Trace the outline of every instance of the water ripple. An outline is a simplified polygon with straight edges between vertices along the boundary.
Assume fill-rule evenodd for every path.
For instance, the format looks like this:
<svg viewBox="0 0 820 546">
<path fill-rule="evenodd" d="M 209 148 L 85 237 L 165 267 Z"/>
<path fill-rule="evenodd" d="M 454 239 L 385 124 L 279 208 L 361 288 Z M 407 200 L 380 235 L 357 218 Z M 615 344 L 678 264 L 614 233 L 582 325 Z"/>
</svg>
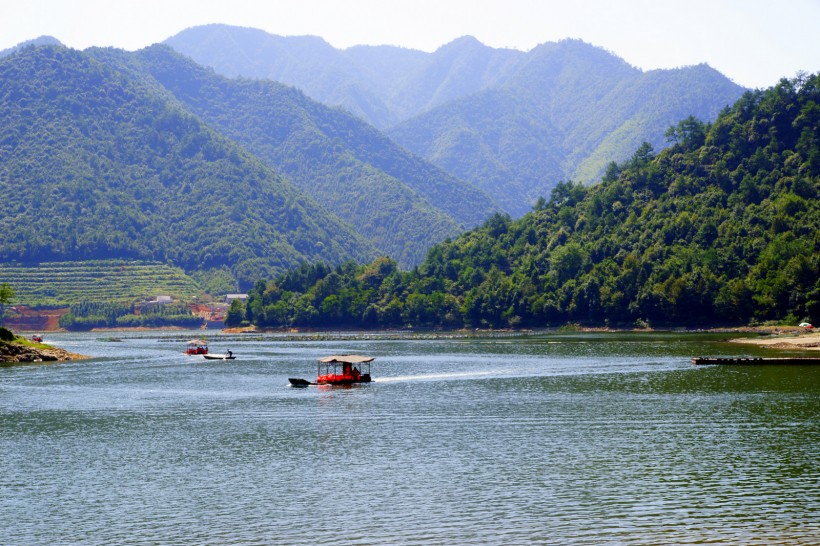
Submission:
<svg viewBox="0 0 820 546">
<path fill-rule="evenodd" d="M 257 353 L 267 355 L 241 363 L 201 366 L 178 354 L 176 347 L 142 338 L 104 347 L 105 355 L 85 364 L 0 369 L 0 475 L 0 544 L 363 544 L 698 544 L 711 542 L 753 544 L 814 544 L 820 542 L 818 452 L 820 441 L 820 369 L 694 369 L 677 352 L 694 352 L 703 342 L 643 338 L 634 343 L 595 337 L 593 342 L 567 337 L 522 343 L 367 342 L 365 346 L 259 343 Z M 348 389 L 288 389 L 286 378 L 316 372 L 309 360 L 317 354 L 357 350 L 379 355 L 375 384 Z M 154 356 L 147 360 L 132 357 L 142 347 Z"/>
</svg>

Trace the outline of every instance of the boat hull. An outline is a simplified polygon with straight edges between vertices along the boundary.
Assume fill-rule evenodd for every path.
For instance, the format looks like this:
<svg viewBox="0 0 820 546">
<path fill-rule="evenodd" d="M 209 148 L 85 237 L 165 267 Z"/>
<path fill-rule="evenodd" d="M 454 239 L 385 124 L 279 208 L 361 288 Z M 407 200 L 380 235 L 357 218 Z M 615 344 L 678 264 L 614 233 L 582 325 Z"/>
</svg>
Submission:
<svg viewBox="0 0 820 546">
<path fill-rule="evenodd" d="M 323 385 L 349 385 L 359 383 L 370 383 L 372 380 L 369 374 L 363 374 L 358 378 L 346 375 L 335 375 L 319 376 L 317 379 L 316 384 Z"/>
</svg>

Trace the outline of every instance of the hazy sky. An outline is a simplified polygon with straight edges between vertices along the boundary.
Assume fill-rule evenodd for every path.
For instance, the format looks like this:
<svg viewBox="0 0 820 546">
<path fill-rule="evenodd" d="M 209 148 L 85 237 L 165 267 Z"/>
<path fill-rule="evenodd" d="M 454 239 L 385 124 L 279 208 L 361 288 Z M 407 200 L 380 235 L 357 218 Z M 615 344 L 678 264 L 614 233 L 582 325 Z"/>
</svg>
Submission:
<svg viewBox="0 0 820 546">
<path fill-rule="evenodd" d="M 743 86 L 765 88 L 774 84 L 782 77 L 793 77 L 799 71 L 820 72 L 820 0 L 323 0 L 0 0 L 0 50 L 42 35 L 51 35 L 70 47 L 111 46 L 135 50 L 163 40 L 191 26 L 219 23 L 258 28 L 277 35 L 318 35 L 340 49 L 359 44 L 390 44 L 431 51 L 462 35 L 472 35 L 488 46 L 528 50 L 541 43 L 574 37 L 607 49 L 642 70 L 707 63 Z"/>
</svg>

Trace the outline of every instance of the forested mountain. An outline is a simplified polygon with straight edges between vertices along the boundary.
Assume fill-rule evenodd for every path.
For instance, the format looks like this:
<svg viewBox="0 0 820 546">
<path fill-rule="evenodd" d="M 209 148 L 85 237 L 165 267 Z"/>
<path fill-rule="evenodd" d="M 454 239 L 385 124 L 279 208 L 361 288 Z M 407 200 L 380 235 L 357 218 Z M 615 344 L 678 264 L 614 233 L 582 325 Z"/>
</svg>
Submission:
<svg viewBox="0 0 820 546">
<path fill-rule="evenodd" d="M 399 143 L 480 188 L 505 188 L 496 198 L 514 216 L 523 215 L 539 197 L 548 195 L 559 180 L 574 180 L 586 183 L 600 178 L 606 164 L 611 161 L 622 161 L 645 140 L 658 150 L 668 145 L 664 133 L 669 126 L 691 115 L 703 120 L 713 120 L 721 109 L 735 101 L 743 90 L 706 65 L 678 69 L 642 72 L 604 51 L 579 41 L 568 40 L 540 46 L 529 53 L 527 58 L 503 84 L 443 105 L 391 128 L 387 133 Z"/>
<path fill-rule="evenodd" d="M 152 78 L 103 62 L 95 54 L 51 46 L 25 48 L 0 60 L 0 192 L 4 197 L 0 215 L 0 260 L 31 262 L 109 258 L 132 258 L 165 261 L 192 271 L 227 265 L 244 284 L 304 261 L 366 259 L 374 257 L 376 249 L 337 217 L 324 210 L 254 156 L 198 119 Z"/>
<path fill-rule="evenodd" d="M 135 53 L 141 69 L 147 71 L 191 111 L 224 135 L 234 140 L 289 178 L 297 187 L 350 224 L 384 253 L 396 259 L 403 268 L 419 264 L 432 244 L 461 233 L 465 228 L 477 226 L 498 209 L 486 195 L 399 147 L 376 129 L 348 113 L 316 103 L 294 88 L 270 81 L 229 79 L 205 69 L 167 47 L 158 45 Z"/>
<path fill-rule="evenodd" d="M 658 150 L 667 145 L 663 135 L 668 126 L 690 115 L 711 122 L 722 108 L 736 101 L 745 90 L 706 65 L 669 70 L 644 72 L 601 49 L 574 39 L 542 44 L 528 52 L 490 48 L 471 37 L 462 37 L 430 53 L 385 46 L 358 46 L 339 51 L 317 37 L 279 37 L 257 30 L 216 24 L 187 29 L 165 42 L 200 63 L 228 76 L 265 77 L 298 87 L 314 100 L 342 107 L 387 131 L 394 140 L 467 182 L 487 191 L 513 215 L 523 215 L 539 196 L 547 195 L 560 180 L 596 181 L 609 161 L 623 161 L 645 140 Z"/>
<path fill-rule="evenodd" d="M 564 181 L 555 188 L 549 202 L 540 201 L 536 210 L 517 220 L 498 213 L 479 228 L 432 248 L 421 267 L 402 273 L 391 260 L 382 257 L 369 265 L 303 266 L 266 283 L 257 283 L 244 310 L 233 309 L 232 321 L 243 318 L 260 325 L 310 325 L 495 327 L 556 325 L 569 322 L 622 325 L 709 325 L 771 320 L 820 321 L 820 74 L 785 80 L 767 91 L 747 91 L 734 105 L 723 110 L 712 125 L 688 116 L 665 132 L 674 145 L 656 154 L 646 142 L 625 162 L 608 164 L 603 182 L 591 187 Z"/>
</svg>

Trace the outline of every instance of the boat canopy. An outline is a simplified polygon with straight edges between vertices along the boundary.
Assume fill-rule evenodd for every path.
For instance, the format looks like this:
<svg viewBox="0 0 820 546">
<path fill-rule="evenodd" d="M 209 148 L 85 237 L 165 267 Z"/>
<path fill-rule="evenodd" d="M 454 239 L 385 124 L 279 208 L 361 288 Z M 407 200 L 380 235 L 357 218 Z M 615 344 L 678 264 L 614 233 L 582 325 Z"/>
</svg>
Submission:
<svg viewBox="0 0 820 546">
<path fill-rule="evenodd" d="M 198 340 L 191 340 L 186 343 L 189 345 L 194 345 L 203 346 L 207 345 L 207 341 L 200 339 Z"/>
<path fill-rule="evenodd" d="M 319 362 L 328 364 L 331 363 L 346 363 L 355 364 L 372 362 L 376 358 L 362 355 L 332 355 L 319 359 Z"/>
</svg>

